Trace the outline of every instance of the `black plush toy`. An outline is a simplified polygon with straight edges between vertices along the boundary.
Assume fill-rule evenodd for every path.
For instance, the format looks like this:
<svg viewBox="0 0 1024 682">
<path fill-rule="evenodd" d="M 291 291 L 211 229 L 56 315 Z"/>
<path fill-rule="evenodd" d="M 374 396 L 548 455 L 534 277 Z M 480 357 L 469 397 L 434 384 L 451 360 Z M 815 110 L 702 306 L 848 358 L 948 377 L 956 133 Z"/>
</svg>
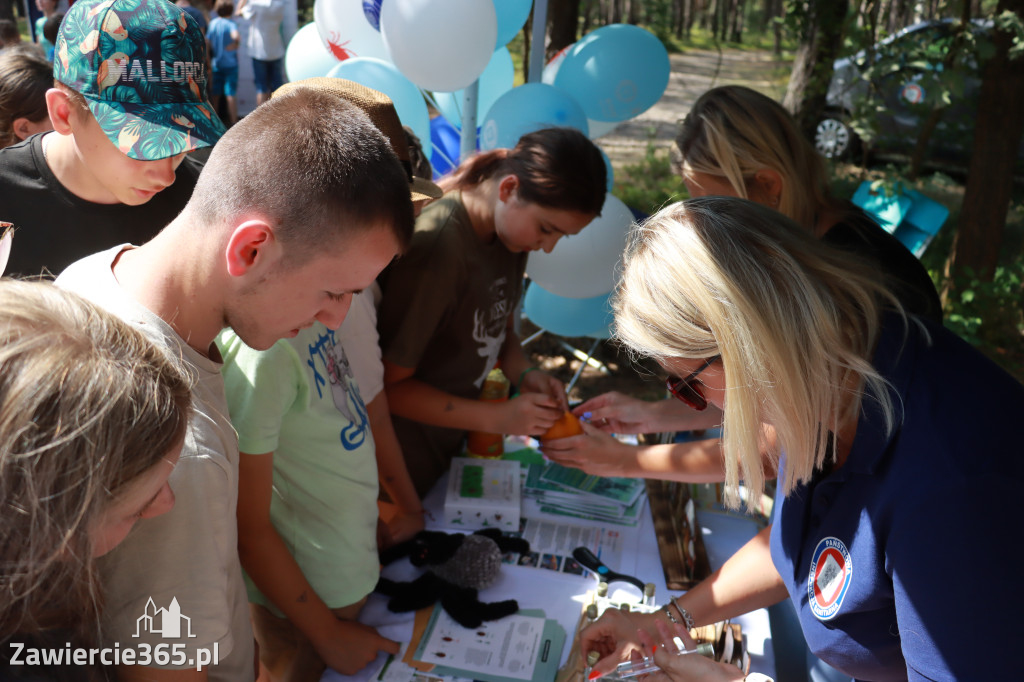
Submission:
<svg viewBox="0 0 1024 682">
<path fill-rule="evenodd" d="M 439 601 L 447 613 L 464 628 L 477 628 L 484 621 L 495 620 L 519 611 L 515 600 L 487 603 L 479 602 L 478 591 L 492 584 L 497 577 L 504 552 L 529 553 L 529 543 L 524 539 L 504 536 L 498 529 L 483 529 L 471 535 L 445 533 L 434 531 L 421 531 L 410 540 L 399 544 L 382 553 L 381 560 L 385 565 L 406 555 L 414 566 L 427 568 L 426 572 L 412 582 L 399 583 L 382 577 L 374 590 L 391 598 L 387 607 L 396 613 L 417 610 Z"/>
</svg>

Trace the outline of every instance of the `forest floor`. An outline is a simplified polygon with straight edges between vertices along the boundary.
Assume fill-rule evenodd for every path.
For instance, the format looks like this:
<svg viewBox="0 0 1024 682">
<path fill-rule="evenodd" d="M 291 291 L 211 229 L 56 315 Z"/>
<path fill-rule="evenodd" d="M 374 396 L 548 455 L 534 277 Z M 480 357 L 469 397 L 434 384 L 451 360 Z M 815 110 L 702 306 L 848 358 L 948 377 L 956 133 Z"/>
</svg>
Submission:
<svg viewBox="0 0 1024 682">
<path fill-rule="evenodd" d="M 731 84 L 745 85 L 781 101 L 784 94 L 790 67 L 769 52 L 729 49 L 720 52 L 694 49 L 670 55 L 671 73 L 666 92 L 656 104 L 638 117 L 623 123 L 596 141 L 608 155 L 616 172 L 624 166 L 638 163 L 644 158 L 649 145 L 666 150 L 671 147 L 680 121 L 688 112 L 698 97 L 712 87 Z M 665 397 L 664 374 L 656 364 L 648 360 L 631 360 L 623 350 L 610 341 L 600 341 L 595 348 L 594 357 L 604 369 L 586 366 L 569 395 L 570 402 L 582 401 L 612 390 L 648 400 L 656 400 Z M 583 363 L 579 357 L 564 346 L 563 342 L 585 354 L 595 342 L 593 338 L 565 339 L 546 333 L 526 345 L 525 349 L 539 366 L 568 384 Z M 524 318 L 520 335 L 524 339 L 538 329 Z"/>
</svg>

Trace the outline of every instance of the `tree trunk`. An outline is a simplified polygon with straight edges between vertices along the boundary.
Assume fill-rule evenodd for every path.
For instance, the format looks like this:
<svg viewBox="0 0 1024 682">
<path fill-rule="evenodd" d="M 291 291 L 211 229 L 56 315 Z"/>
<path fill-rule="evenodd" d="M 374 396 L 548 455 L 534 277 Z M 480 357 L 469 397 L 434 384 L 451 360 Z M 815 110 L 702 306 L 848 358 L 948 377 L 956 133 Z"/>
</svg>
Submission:
<svg viewBox="0 0 1024 682">
<path fill-rule="evenodd" d="M 641 0 L 629 0 L 628 17 L 627 22 L 632 25 L 636 25 L 640 23 L 641 11 Z"/>
<path fill-rule="evenodd" d="M 545 50 L 546 58 L 549 59 L 560 50 L 576 42 L 580 0 L 549 0 L 548 21 L 548 40 Z"/>
<path fill-rule="evenodd" d="M 833 63 L 838 55 L 843 41 L 843 30 L 848 4 L 847 0 L 808 0 L 806 18 L 783 105 L 794 115 L 803 131 L 813 140 L 815 126 L 826 108 L 826 94 L 833 72 Z"/>
<path fill-rule="evenodd" d="M 918 178 L 926 156 L 927 149 L 933 133 L 950 105 L 937 102 L 932 108 L 920 129 L 909 163 L 908 177 L 912 182 Z M 963 32 L 969 30 L 971 7 L 969 2 L 963 2 L 960 33 L 956 36 L 950 45 L 949 51 L 942 61 L 942 72 L 946 73 L 952 68 L 964 46 L 964 37 Z"/>
<path fill-rule="evenodd" d="M 524 38 L 522 60 L 523 58 L 523 76 L 525 82 L 529 77 L 529 71 L 531 47 L 533 16 L 535 8 L 532 8 L 522 30 Z"/>
<path fill-rule="evenodd" d="M 1007 55 L 1014 39 L 1009 32 L 995 31 L 996 54 L 984 68 L 974 135 L 973 148 L 963 202 L 951 255 L 947 265 L 947 273 L 958 275 L 967 267 L 989 280 L 997 264 L 1012 188 L 1012 173 L 1024 127 L 1024 66 L 1020 58 L 1011 61 Z M 1024 0 L 1000 0 L 996 12 L 1012 11 L 1020 17 L 1024 12 Z"/>
<path fill-rule="evenodd" d="M 622 4 L 623 0 L 611 0 L 611 11 L 608 23 L 622 23 Z"/>
<path fill-rule="evenodd" d="M 593 9 L 594 9 L 594 0 L 584 0 L 582 12 L 583 19 L 580 31 L 580 35 L 586 35 L 591 30 Z"/>
<path fill-rule="evenodd" d="M 746 0 L 736 0 L 732 26 L 732 41 L 736 43 L 742 43 L 742 37 L 744 26 L 744 17 L 746 6 Z"/>
</svg>

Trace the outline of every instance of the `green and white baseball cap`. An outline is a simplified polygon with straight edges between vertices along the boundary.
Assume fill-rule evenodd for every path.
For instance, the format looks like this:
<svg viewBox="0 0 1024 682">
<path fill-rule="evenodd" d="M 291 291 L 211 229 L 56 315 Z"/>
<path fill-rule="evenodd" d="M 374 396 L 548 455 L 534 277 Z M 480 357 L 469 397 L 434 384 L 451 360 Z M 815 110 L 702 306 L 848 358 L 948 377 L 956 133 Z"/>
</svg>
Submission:
<svg viewBox="0 0 1024 682">
<path fill-rule="evenodd" d="M 167 0 L 78 0 L 69 9 L 61 24 L 54 52 L 54 79 L 83 94 L 90 110 L 112 143 L 132 159 L 156 160 L 214 144 L 226 130 L 206 97 L 208 73 L 206 69 L 205 40 L 197 24 L 183 10 Z"/>
</svg>

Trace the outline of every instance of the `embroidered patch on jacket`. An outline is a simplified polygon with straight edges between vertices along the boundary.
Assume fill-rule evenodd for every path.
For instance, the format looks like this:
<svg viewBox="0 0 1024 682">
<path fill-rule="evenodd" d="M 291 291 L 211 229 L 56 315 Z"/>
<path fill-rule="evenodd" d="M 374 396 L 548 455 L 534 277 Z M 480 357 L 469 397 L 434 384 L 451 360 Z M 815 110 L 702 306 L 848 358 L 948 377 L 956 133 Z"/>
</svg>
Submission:
<svg viewBox="0 0 1024 682">
<path fill-rule="evenodd" d="M 852 560 L 846 545 L 840 540 L 834 537 L 826 537 L 819 542 L 813 553 L 810 566 L 807 586 L 809 605 L 816 617 L 821 620 L 829 620 L 837 614 L 852 582 Z"/>
</svg>

